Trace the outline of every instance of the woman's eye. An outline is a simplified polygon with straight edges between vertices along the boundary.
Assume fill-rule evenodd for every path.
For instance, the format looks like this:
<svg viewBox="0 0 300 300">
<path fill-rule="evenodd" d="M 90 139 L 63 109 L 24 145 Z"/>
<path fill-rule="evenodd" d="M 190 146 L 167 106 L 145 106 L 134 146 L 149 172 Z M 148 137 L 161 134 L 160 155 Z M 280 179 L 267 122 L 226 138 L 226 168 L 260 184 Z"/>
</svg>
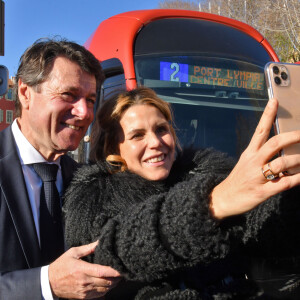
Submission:
<svg viewBox="0 0 300 300">
<path fill-rule="evenodd" d="M 132 139 L 140 139 L 144 136 L 143 135 L 142 133 L 138 133 L 134 134 L 131 138 Z"/>
<path fill-rule="evenodd" d="M 165 133 L 169 131 L 169 129 L 165 126 L 161 126 L 157 128 L 157 132 L 160 133 Z"/>
</svg>

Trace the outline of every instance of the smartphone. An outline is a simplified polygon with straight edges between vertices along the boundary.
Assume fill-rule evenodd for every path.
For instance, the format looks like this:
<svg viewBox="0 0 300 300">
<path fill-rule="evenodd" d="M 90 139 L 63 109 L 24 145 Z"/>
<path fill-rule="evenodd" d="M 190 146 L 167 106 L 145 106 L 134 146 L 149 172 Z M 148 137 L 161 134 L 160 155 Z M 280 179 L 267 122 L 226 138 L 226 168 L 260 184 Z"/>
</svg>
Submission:
<svg viewBox="0 0 300 300">
<path fill-rule="evenodd" d="M 265 75 L 269 98 L 276 98 L 279 103 L 277 114 L 274 124 L 275 135 L 276 134 L 297 130 L 300 130 L 300 64 L 294 64 L 274 62 L 268 62 L 265 67 Z M 295 144 L 281 150 L 280 155 L 285 155 L 300 154 L 300 144 Z M 289 169 L 288 174 L 294 174 L 300 172 L 300 167 Z"/>
</svg>

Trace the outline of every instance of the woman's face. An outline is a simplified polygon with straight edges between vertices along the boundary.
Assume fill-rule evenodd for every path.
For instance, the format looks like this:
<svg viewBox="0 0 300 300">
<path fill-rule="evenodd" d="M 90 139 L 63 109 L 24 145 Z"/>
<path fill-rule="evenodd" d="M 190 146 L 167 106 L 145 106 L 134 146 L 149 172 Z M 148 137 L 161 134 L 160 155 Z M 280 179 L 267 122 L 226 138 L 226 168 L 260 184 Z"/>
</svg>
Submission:
<svg viewBox="0 0 300 300">
<path fill-rule="evenodd" d="M 168 177 L 171 168 L 174 161 L 175 146 L 175 142 L 170 130 L 170 125 L 163 115 L 156 107 L 149 105 L 134 105 L 125 111 L 120 121 L 120 123 L 122 130 L 119 147 L 121 157 L 126 161 L 129 170 L 149 180 L 162 180 Z"/>
</svg>

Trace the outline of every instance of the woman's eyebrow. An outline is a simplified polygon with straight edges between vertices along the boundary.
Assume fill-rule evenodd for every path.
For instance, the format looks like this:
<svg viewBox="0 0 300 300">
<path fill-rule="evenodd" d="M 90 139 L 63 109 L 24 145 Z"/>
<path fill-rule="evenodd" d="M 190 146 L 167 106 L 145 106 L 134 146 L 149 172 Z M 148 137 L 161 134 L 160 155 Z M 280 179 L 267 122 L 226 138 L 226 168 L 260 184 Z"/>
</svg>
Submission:
<svg viewBox="0 0 300 300">
<path fill-rule="evenodd" d="M 168 121 L 164 121 L 162 122 L 157 124 L 157 126 L 169 125 L 169 122 Z"/>
<path fill-rule="evenodd" d="M 139 132 L 145 131 L 145 129 L 141 128 L 132 128 L 134 129 L 130 129 L 127 133 L 128 134 L 133 134 Z"/>
</svg>

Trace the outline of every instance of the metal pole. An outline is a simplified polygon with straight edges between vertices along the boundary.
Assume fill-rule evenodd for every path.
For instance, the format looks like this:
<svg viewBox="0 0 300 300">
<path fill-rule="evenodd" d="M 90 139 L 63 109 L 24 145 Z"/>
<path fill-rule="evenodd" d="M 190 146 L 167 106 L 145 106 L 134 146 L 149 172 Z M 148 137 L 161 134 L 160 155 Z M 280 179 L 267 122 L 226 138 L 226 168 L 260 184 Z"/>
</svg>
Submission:
<svg viewBox="0 0 300 300">
<path fill-rule="evenodd" d="M 0 1 L 0 55 L 3 56 L 4 56 L 4 38 L 5 16 L 5 3 L 2 1 Z"/>
</svg>

